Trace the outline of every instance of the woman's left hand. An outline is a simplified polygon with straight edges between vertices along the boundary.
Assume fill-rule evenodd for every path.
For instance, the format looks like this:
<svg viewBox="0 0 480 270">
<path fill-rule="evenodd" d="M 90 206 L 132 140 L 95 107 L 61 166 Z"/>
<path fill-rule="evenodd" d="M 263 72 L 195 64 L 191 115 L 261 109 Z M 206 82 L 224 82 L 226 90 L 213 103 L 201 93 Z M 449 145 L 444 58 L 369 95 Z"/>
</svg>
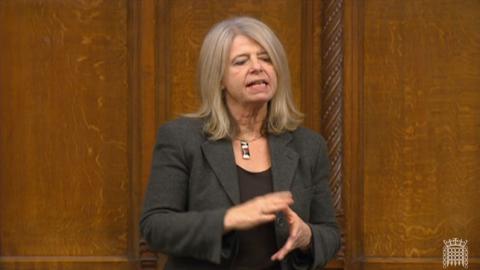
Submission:
<svg viewBox="0 0 480 270">
<path fill-rule="evenodd" d="M 310 248 L 312 233 L 310 228 L 291 208 L 287 208 L 284 212 L 286 218 L 290 226 L 289 231 L 289 237 L 283 247 L 274 254 L 271 258 L 273 260 L 283 260 L 285 256 L 293 250 L 297 248 L 306 251 Z"/>
</svg>

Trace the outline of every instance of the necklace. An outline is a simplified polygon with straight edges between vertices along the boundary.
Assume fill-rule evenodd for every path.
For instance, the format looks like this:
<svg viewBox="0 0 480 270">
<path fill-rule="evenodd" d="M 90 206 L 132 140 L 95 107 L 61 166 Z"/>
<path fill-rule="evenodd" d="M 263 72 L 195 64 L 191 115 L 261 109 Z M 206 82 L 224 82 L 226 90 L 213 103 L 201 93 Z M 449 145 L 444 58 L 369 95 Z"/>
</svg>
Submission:
<svg viewBox="0 0 480 270">
<path fill-rule="evenodd" d="M 253 142 L 262 137 L 264 136 L 262 135 L 258 135 L 258 136 L 253 138 L 253 139 L 248 140 L 239 138 L 237 139 L 240 141 L 240 145 L 242 153 L 242 158 L 245 160 L 249 160 L 251 157 L 251 155 L 249 147 L 249 143 Z"/>
</svg>

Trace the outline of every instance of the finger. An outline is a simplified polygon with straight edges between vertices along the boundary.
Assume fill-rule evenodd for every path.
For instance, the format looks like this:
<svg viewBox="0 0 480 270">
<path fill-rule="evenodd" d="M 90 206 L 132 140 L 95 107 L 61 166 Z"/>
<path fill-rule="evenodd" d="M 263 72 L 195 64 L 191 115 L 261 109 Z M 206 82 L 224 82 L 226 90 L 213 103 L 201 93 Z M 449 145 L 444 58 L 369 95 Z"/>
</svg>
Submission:
<svg viewBox="0 0 480 270">
<path fill-rule="evenodd" d="M 293 204 L 293 199 L 291 198 L 280 198 L 272 197 L 268 198 L 264 198 L 258 201 L 263 212 L 270 213 L 278 212 L 281 211 L 285 211 L 289 206 L 289 205 Z"/>
<path fill-rule="evenodd" d="M 296 247 L 296 243 L 298 236 L 298 223 L 294 222 L 290 228 L 290 233 L 289 237 L 284 245 L 277 253 L 272 256 L 272 259 L 276 259 L 281 260 L 292 250 Z"/>
<path fill-rule="evenodd" d="M 284 210 L 288 208 L 288 204 L 281 204 L 269 205 L 267 204 L 263 206 L 261 212 L 267 214 L 274 214 L 276 213 L 286 211 Z"/>
<path fill-rule="evenodd" d="M 283 260 L 286 255 L 291 251 L 293 246 L 294 240 L 292 237 L 289 237 L 289 238 L 283 247 L 278 251 L 270 258 L 273 260 Z"/>
<path fill-rule="evenodd" d="M 249 229 L 256 226 L 266 223 L 272 222 L 276 219 L 276 215 L 274 214 L 262 214 L 260 215 L 259 215 L 255 218 L 251 220 L 247 223 L 245 223 L 244 228 L 245 229 Z"/>
<path fill-rule="evenodd" d="M 290 225 L 290 229 L 291 237 L 294 237 L 295 241 L 295 245 L 294 245 L 293 249 L 298 248 L 302 248 L 306 247 L 310 243 L 311 235 L 312 234 L 310 228 L 294 211 L 289 208 L 289 209 L 284 212 L 285 213 L 286 211 L 287 220 Z"/>
<path fill-rule="evenodd" d="M 276 203 L 280 202 L 280 203 L 293 201 L 293 197 L 291 193 L 289 192 L 277 192 L 273 193 L 270 193 L 262 196 L 263 199 L 271 203 Z"/>
<path fill-rule="evenodd" d="M 289 207 L 285 209 L 283 210 L 285 211 L 283 211 L 289 223 L 292 224 L 297 218 L 298 220 L 298 215 Z"/>
<path fill-rule="evenodd" d="M 277 191 L 279 192 L 274 192 L 263 195 L 266 197 L 277 197 L 286 198 L 290 197 L 290 198 L 292 197 L 292 193 L 289 191 Z"/>
<path fill-rule="evenodd" d="M 303 221 L 293 210 L 289 209 L 290 213 L 290 218 L 289 222 L 290 226 L 290 237 L 293 237 L 295 240 L 295 244 L 294 248 L 297 248 L 299 245 L 300 238 L 304 235 L 304 231 L 302 231 L 303 227 L 302 226 L 306 224 Z"/>
<path fill-rule="evenodd" d="M 262 214 L 261 223 L 265 223 L 270 222 L 275 220 L 276 216 L 275 214 L 264 214 L 263 216 Z"/>
<path fill-rule="evenodd" d="M 280 196 L 274 193 L 270 194 L 269 194 L 262 196 L 262 199 L 270 203 L 278 203 L 289 202 L 293 202 L 293 198 L 291 195 L 285 196 Z"/>
</svg>

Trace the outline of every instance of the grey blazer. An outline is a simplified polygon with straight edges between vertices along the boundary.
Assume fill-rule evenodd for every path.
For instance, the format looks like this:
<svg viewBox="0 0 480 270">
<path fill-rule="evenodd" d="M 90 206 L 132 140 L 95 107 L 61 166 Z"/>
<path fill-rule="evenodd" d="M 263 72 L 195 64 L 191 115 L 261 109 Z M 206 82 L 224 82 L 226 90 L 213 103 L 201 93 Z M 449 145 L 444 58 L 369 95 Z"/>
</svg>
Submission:
<svg viewBox="0 0 480 270">
<path fill-rule="evenodd" d="M 237 252 L 236 232 L 223 235 L 223 221 L 226 210 L 234 205 L 239 204 L 239 191 L 237 173 L 231 142 L 225 139 L 214 141 L 208 139 L 202 131 L 202 120 L 193 118 L 180 118 L 164 125 L 158 130 L 157 142 L 154 149 L 151 173 L 145 197 L 144 208 L 140 223 L 141 233 L 152 249 L 163 252 L 169 256 L 165 269 L 228 269 Z M 282 269 L 314 269 L 318 266 L 323 266 L 335 255 L 340 245 L 340 235 L 336 220 L 328 183 L 329 167 L 325 142 L 321 136 L 314 132 L 305 128 L 277 135 L 269 135 L 268 140 L 271 156 L 273 185 L 274 191 L 291 191 L 295 202 L 291 208 L 312 228 L 312 247 L 309 255 L 296 250 L 290 253 L 281 263 Z M 275 230 L 277 246 L 282 247 L 289 235 L 288 225 L 282 214 L 278 214 L 275 223 Z"/>
</svg>

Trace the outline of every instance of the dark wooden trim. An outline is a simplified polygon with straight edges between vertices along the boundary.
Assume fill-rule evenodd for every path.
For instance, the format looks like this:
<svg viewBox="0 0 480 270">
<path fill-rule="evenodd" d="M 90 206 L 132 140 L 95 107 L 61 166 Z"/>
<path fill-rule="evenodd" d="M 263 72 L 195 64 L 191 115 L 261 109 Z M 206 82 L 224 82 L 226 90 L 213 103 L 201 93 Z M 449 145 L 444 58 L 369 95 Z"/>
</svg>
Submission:
<svg viewBox="0 0 480 270">
<path fill-rule="evenodd" d="M 322 122 L 320 121 L 322 109 L 321 94 L 321 82 L 322 78 L 321 73 L 321 49 L 322 1 L 303 0 L 301 8 L 302 15 L 301 24 L 301 109 L 305 116 L 304 121 L 304 125 L 320 133 Z"/>
<path fill-rule="evenodd" d="M 141 20 L 145 24 L 149 23 L 154 25 L 154 29 L 148 29 L 149 33 L 145 33 L 145 36 L 139 37 L 143 40 L 148 39 L 147 35 L 154 35 L 153 50 L 153 57 L 154 59 L 153 68 L 146 63 L 144 67 L 146 72 L 152 74 L 145 75 L 149 81 L 153 79 L 153 96 L 150 92 L 150 89 L 142 89 L 144 94 L 143 101 L 150 109 L 144 110 L 148 114 L 143 117 L 149 117 L 152 109 L 153 110 L 154 124 L 150 124 L 150 120 L 145 118 L 142 120 L 149 123 L 146 127 L 143 127 L 144 133 L 144 145 L 143 143 L 144 156 L 150 156 L 151 148 L 154 142 L 154 136 L 157 127 L 168 120 L 170 116 L 170 86 L 171 84 L 169 75 L 170 59 L 169 53 L 170 47 L 170 0 L 161 0 L 155 1 L 153 0 L 137 1 L 141 6 L 143 2 L 142 11 L 145 17 Z M 151 251 L 146 242 L 141 238 L 139 242 L 140 269 L 157 269 L 159 261 L 159 254 Z M 147 177 L 147 173 L 143 169 L 141 177 Z M 152 48 L 146 46 L 142 48 L 147 51 Z M 144 24 L 142 30 L 148 28 Z M 151 56 L 147 52 L 144 57 Z M 151 87 L 148 83 L 144 87 Z M 153 101 L 148 99 L 153 97 Z M 142 59 L 146 62 L 148 59 Z"/>
<path fill-rule="evenodd" d="M 363 153 L 364 137 L 362 128 L 363 118 L 363 24 L 363 0 L 346 0 L 344 14 L 345 22 L 344 26 L 345 32 L 344 39 L 345 43 L 344 58 L 345 89 L 344 104 L 349 109 L 345 110 L 344 121 L 344 131 L 345 135 L 344 142 L 344 167 L 349 169 L 344 171 L 344 190 L 343 194 L 346 220 L 348 221 L 345 225 L 345 232 L 347 240 L 345 244 L 345 269 L 362 269 L 363 251 L 363 224 L 362 220 L 363 214 Z"/>
<path fill-rule="evenodd" d="M 139 216 L 139 188 L 142 164 L 141 137 L 141 111 L 139 67 L 140 55 L 140 44 L 139 33 L 141 29 L 139 22 L 139 2 L 135 1 L 127 1 L 127 46 L 128 58 L 127 62 L 128 74 L 128 88 L 129 94 L 128 107 L 128 152 L 129 186 L 130 196 L 128 212 L 128 244 L 127 251 L 129 256 L 136 259 L 139 253 L 138 241 L 140 237 L 138 224 Z"/>
<path fill-rule="evenodd" d="M 157 117 L 157 110 L 158 106 L 155 86 L 156 72 L 156 63 L 154 57 L 157 44 L 155 44 L 156 24 L 156 0 L 143 0 L 141 1 L 130 1 L 132 22 L 131 32 L 132 46 L 131 66 L 135 73 L 132 77 L 132 85 L 130 85 L 132 102 L 132 117 L 134 125 L 130 127 L 132 134 L 134 134 L 132 142 L 132 161 L 130 165 L 132 181 L 131 187 L 132 191 L 132 208 L 134 212 L 132 219 L 134 223 L 132 227 L 135 231 L 135 258 L 138 258 L 138 262 L 140 269 L 156 269 L 158 258 L 157 254 L 150 251 L 145 241 L 141 238 L 139 228 L 139 222 L 143 200 L 142 194 L 149 174 L 151 149 L 155 139 L 155 131 L 158 126 Z"/>
<path fill-rule="evenodd" d="M 313 111 L 315 98 L 312 94 L 313 92 L 314 83 L 313 52 L 313 11 L 313 2 L 311 1 L 303 0 L 301 9 L 302 15 L 301 27 L 302 29 L 301 38 L 301 90 L 302 109 L 305 115 L 304 124 L 308 127 L 315 129 L 315 126 L 318 126 L 318 123 L 314 123 L 316 118 Z"/>
<path fill-rule="evenodd" d="M 157 45 L 155 54 L 156 62 L 155 74 L 156 96 L 155 100 L 157 101 L 155 108 L 156 108 L 156 120 L 157 126 L 159 126 L 170 118 L 170 111 L 171 79 L 168 75 L 170 74 L 169 70 L 170 66 L 170 57 L 169 53 L 170 49 L 170 0 L 158 0 L 156 8 L 156 33 L 155 44 Z"/>
<path fill-rule="evenodd" d="M 156 85 L 158 74 L 156 67 L 157 62 L 156 57 L 157 52 L 156 35 L 157 31 L 156 26 L 157 17 L 156 0 L 142 0 L 140 6 L 140 11 L 139 22 L 141 26 L 139 30 L 139 55 L 140 53 L 138 75 L 140 78 L 141 108 L 141 113 L 142 147 L 142 174 L 139 180 L 142 184 L 140 194 L 142 194 L 145 189 L 148 178 L 150 174 L 150 169 L 152 149 L 156 138 L 156 132 L 158 128 L 157 113 L 158 109 L 158 93 Z M 144 198 L 140 196 L 142 200 Z"/>
</svg>

